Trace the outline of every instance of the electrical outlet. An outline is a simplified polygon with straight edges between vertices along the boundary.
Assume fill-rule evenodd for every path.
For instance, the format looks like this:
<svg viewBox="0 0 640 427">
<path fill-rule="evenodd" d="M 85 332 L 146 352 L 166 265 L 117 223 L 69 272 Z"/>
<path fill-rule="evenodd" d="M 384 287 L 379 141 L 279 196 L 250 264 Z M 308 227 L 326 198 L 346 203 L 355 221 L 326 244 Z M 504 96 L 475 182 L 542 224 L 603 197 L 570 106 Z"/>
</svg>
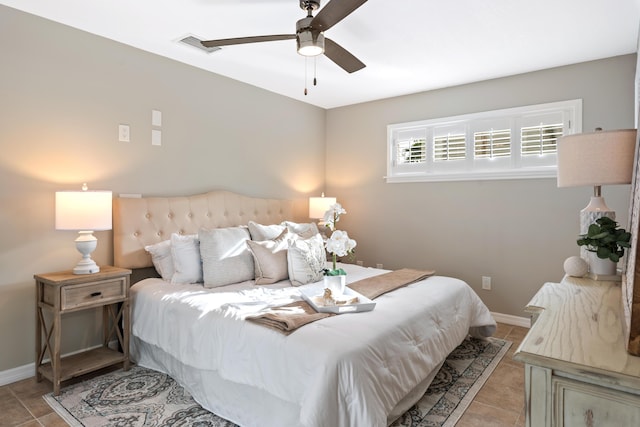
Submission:
<svg viewBox="0 0 640 427">
<path fill-rule="evenodd" d="M 381 263 L 377 263 L 376 266 L 376 268 L 381 269 L 383 268 L 383 264 Z"/>
<path fill-rule="evenodd" d="M 357 260 L 356 263 L 358 266 L 363 266 L 363 261 L 361 260 Z"/>
<path fill-rule="evenodd" d="M 485 290 L 490 290 L 492 289 L 491 284 L 491 277 L 487 276 L 482 276 L 482 289 Z"/>
</svg>

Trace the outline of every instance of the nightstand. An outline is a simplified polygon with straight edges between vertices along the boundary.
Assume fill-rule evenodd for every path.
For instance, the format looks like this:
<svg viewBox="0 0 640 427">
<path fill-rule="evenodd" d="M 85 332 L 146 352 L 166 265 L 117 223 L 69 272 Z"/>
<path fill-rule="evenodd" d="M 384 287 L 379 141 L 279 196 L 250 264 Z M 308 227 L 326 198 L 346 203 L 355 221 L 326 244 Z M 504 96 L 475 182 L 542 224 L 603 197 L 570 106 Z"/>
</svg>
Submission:
<svg viewBox="0 0 640 427">
<path fill-rule="evenodd" d="M 36 381 L 41 381 L 43 377 L 49 379 L 53 384 L 54 395 L 59 395 L 61 382 L 114 364 L 123 363 L 123 369 L 128 370 L 130 365 L 129 358 L 130 316 L 129 304 L 130 270 L 103 265 L 100 272 L 86 275 L 75 275 L 71 270 L 59 272 L 34 275 L 36 291 Z M 62 331 L 61 324 L 62 316 L 66 313 L 102 307 L 103 346 L 62 358 L 60 354 L 60 347 Z M 112 349 L 108 345 L 113 339 L 121 349 Z M 48 350 L 50 361 L 43 361 Z"/>
</svg>

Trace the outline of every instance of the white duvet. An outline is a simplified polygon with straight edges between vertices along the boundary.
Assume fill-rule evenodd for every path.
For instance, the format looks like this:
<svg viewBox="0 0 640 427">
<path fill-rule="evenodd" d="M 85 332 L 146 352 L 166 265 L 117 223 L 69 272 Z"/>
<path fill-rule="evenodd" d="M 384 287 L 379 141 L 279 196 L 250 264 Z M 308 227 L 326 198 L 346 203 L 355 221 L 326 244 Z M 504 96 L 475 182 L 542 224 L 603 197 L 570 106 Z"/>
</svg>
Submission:
<svg viewBox="0 0 640 427">
<path fill-rule="evenodd" d="M 200 285 L 173 285 L 158 279 L 145 279 L 132 287 L 132 333 L 135 338 L 158 348 L 189 367 L 214 372 L 224 380 L 260 389 L 299 408 L 299 423 L 303 426 L 387 426 L 387 416 L 400 400 L 422 382 L 467 335 L 489 336 L 495 331 L 495 323 L 488 310 L 471 288 L 461 280 L 447 277 L 434 276 L 375 298 L 376 308 L 369 312 L 341 314 L 306 325 L 287 336 L 243 319 L 270 306 L 278 306 L 300 299 L 299 288 L 289 287 L 289 282 L 259 287 L 249 282 L 209 290 Z M 348 283 L 386 271 L 346 265 Z M 277 420 L 257 420 L 255 425 L 278 425 Z"/>
</svg>

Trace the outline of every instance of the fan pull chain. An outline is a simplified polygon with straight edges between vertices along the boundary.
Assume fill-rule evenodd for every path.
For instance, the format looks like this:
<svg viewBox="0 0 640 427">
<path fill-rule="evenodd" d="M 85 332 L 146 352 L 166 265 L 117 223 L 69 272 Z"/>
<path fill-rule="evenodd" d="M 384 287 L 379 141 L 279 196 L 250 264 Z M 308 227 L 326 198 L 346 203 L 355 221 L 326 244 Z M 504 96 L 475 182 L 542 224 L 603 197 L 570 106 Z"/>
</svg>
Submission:
<svg viewBox="0 0 640 427">
<path fill-rule="evenodd" d="M 316 86 L 317 84 L 316 72 L 317 60 L 317 56 L 314 56 L 314 74 L 313 85 Z"/>
<path fill-rule="evenodd" d="M 304 85 L 305 85 L 304 90 L 304 94 L 306 97 L 308 92 L 307 89 L 307 57 L 305 56 L 305 72 Z"/>
</svg>

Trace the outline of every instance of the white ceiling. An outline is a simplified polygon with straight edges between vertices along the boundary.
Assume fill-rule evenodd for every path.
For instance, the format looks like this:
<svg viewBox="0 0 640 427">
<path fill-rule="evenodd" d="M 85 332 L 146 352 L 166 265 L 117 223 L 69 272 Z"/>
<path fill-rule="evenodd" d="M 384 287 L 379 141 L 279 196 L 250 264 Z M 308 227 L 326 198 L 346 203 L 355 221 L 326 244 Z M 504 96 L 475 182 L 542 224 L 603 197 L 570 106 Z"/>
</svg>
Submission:
<svg viewBox="0 0 640 427">
<path fill-rule="evenodd" d="M 295 40 L 230 46 L 209 54 L 176 41 L 190 34 L 204 40 L 247 36 L 295 33 L 295 22 L 306 15 L 299 7 L 299 0 L 120 0 L 98 1 L 76 0 L 0 0 L 2 4 L 111 39 L 324 108 L 329 108 L 489 79 L 547 68 L 636 52 L 640 19 L 640 0 L 371 0 L 326 32 L 325 36 L 337 42 L 365 63 L 367 67 L 350 75 L 323 56 L 316 61 L 318 86 L 311 86 L 314 60 L 308 62 L 308 96 L 303 95 L 305 84 L 305 59 L 296 53 Z"/>
</svg>

